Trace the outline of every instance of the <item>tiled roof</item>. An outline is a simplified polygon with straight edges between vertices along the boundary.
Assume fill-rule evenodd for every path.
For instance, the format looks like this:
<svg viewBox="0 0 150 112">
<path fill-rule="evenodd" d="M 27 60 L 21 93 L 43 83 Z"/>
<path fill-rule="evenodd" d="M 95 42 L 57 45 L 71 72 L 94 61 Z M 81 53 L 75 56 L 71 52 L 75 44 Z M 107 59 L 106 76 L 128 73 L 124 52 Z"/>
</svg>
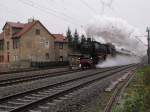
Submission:
<svg viewBox="0 0 150 112">
<path fill-rule="evenodd" d="M 0 40 L 3 40 L 4 38 L 4 32 L 0 33 Z"/>
<path fill-rule="evenodd" d="M 37 22 L 32 22 L 30 23 L 25 24 L 22 26 L 24 26 L 21 31 L 14 35 L 13 37 L 17 37 L 21 36 L 25 33 L 30 30 L 31 27 L 32 29 L 32 25 L 33 27 L 36 23 Z"/>
<path fill-rule="evenodd" d="M 12 27 L 19 28 L 23 28 L 25 24 L 18 22 L 6 22 L 6 24 L 8 24 Z"/>
<path fill-rule="evenodd" d="M 50 35 L 54 38 L 55 38 L 54 35 L 51 34 L 40 21 L 36 20 L 32 21 L 34 22 L 25 23 L 15 22 L 6 22 L 6 23 L 3 28 L 4 29 L 7 24 L 14 28 L 20 28 L 20 31 L 14 34 L 12 38 L 19 37 L 20 37 L 27 32 L 37 23 L 39 23 Z"/>
<path fill-rule="evenodd" d="M 66 38 L 64 38 L 66 37 L 61 34 L 53 34 L 55 37 L 55 42 L 68 42 Z"/>
<path fill-rule="evenodd" d="M 17 37 L 21 36 L 29 30 L 30 30 L 30 28 L 38 21 L 34 21 L 32 22 L 27 23 L 13 22 L 6 22 L 6 23 L 3 28 L 4 29 L 6 25 L 6 24 L 10 25 L 10 27 L 16 28 L 20 28 L 21 30 L 14 35 L 13 36 L 13 37 Z"/>
<path fill-rule="evenodd" d="M 46 28 L 40 21 L 36 20 L 32 21 L 34 22 L 25 23 L 25 24 L 17 22 L 18 23 L 12 22 L 6 22 L 6 24 L 4 25 L 8 24 L 12 27 L 19 28 L 21 28 L 21 30 L 15 34 L 14 33 L 13 38 L 18 37 L 20 37 L 27 32 L 37 23 L 39 23 L 50 35 L 54 38 L 55 38 Z M 5 26 L 4 26 L 4 27 L 5 27 Z"/>
</svg>

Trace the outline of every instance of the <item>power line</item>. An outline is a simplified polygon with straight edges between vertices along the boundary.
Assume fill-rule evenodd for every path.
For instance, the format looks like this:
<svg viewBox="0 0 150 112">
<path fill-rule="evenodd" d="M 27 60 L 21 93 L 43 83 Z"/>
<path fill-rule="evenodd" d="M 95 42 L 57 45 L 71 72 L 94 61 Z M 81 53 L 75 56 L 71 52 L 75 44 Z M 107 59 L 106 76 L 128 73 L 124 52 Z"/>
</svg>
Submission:
<svg viewBox="0 0 150 112">
<path fill-rule="evenodd" d="M 21 16 L 16 13 L 15 14 L 13 10 L 15 9 L 9 10 L 9 6 L 8 8 L 7 6 L 0 3 L 1 6 L 5 8 L 5 10 L 3 11 L 11 12 L 9 13 L 16 17 L 20 16 L 21 18 Z"/>
<path fill-rule="evenodd" d="M 0 3 L 0 5 L 2 8 L 3 6 L 5 10 L 3 10 L 8 12 L 6 13 L 10 12 L 10 14 L 17 18 L 18 18 L 21 17 L 19 18 L 23 17 L 19 14 L 14 12 L 17 12 L 17 10 L 10 8 L 12 9 L 8 9 L 11 7 L 7 7 L 7 6 Z M 6 21 L 8 20 L 4 19 L 2 20 Z M 45 16 L 45 14 L 42 15 Z M 5 17 L 6 17 L 6 16 L 5 15 Z M 18 17 L 18 16 L 19 16 L 20 17 Z M 52 27 L 52 24 L 51 25 Z"/>
<path fill-rule="evenodd" d="M 58 14 L 68 18 L 72 20 L 74 20 L 78 22 L 82 22 L 81 21 L 75 18 L 70 16 L 71 15 L 68 15 L 63 12 L 61 12 L 55 9 L 51 9 L 47 7 L 43 6 L 44 8 L 51 11 L 55 13 L 59 13 Z M 33 4 L 37 4 L 38 6 L 42 7 L 42 6 L 32 1 Z M 30 0 L 30 1 L 31 1 L 32 0 Z"/>
<path fill-rule="evenodd" d="M 74 13 L 69 9 L 70 10 L 68 10 L 68 6 L 66 7 L 63 6 L 64 10 L 66 10 L 66 8 L 68 12 L 69 11 L 71 11 L 71 14 L 76 15 L 78 13 Z M 76 19 L 78 21 L 82 22 L 82 21 L 78 19 L 71 16 L 70 15 L 71 19 Z M 72 4 L 69 4 L 69 6 L 72 5 L 73 8 L 73 5 Z M 49 2 L 50 4 L 50 0 L 46 0 Z M 58 5 L 58 3 L 54 1 L 57 5 Z M 57 8 L 56 5 L 55 8 Z M 64 14 L 66 15 L 65 12 Z M 61 13 L 63 13 L 62 11 Z M 62 6 L 62 5 L 61 4 L 61 6 Z M 76 17 L 76 16 L 75 15 L 75 17 Z"/>
<path fill-rule="evenodd" d="M 115 0 L 111 0 L 108 2 L 104 2 L 104 0 L 100 0 L 101 3 L 110 8 L 111 8 L 112 4 L 114 1 Z"/>
<path fill-rule="evenodd" d="M 102 9 L 101 14 L 103 14 L 105 10 L 105 7 L 107 7 L 111 9 L 112 11 L 113 9 L 112 10 L 112 5 L 114 1 L 115 0 L 111 0 L 108 2 L 103 1 L 105 0 L 99 0 L 99 1 L 102 5 Z"/>
<path fill-rule="evenodd" d="M 64 17 L 61 16 L 55 13 L 57 13 L 51 10 L 48 10 L 47 8 L 44 7 L 42 8 L 41 6 L 38 5 L 35 5 L 35 3 L 33 1 L 30 0 L 30 2 L 27 2 L 27 0 L 26 1 L 23 1 L 23 0 L 17 0 L 20 1 L 21 3 L 25 4 L 31 7 L 37 9 L 45 13 L 53 15 L 53 16 L 58 17 L 58 19 L 64 20 L 65 21 L 69 23 L 79 26 L 79 24 L 73 22 L 67 18 L 67 16 L 64 15 Z M 46 8 L 47 10 L 45 10 Z M 28 0 L 29 1 L 29 0 Z M 64 18 L 65 17 L 65 18 Z"/>
<path fill-rule="evenodd" d="M 145 35 L 143 36 L 135 36 L 135 38 L 145 46 L 147 46 L 142 40 L 137 37 L 147 37 Z"/>
<path fill-rule="evenodd" d="M 91 7 L 88 3 L 83 0 L 80 0 L 80 2 L 82 2 L 85 6 L 89 8 L 90 10 L 91 11 L 96 14 L 97 14 L 97 13 L 94 8 Z"/>
</svg>

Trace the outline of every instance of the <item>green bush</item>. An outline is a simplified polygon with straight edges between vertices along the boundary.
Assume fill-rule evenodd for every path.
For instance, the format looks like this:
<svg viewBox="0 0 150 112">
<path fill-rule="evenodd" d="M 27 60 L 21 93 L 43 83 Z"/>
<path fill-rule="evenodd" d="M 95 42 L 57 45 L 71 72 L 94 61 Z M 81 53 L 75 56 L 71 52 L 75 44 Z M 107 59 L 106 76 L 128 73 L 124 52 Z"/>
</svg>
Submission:
<svg viewBox="0 0 150 112">
<path fill-rule="evenodd" d="M 145 109 L 148 110 L 150 109 L 150 67 L 148 66 L 149 67 L 145 67 L 143 71 L 144 73 L 143 78 L 143 82 L 145 90 L 144 104 Z"/>
<path fill-rule="evenodd" d="M 122 107 L 124 108 L 120 108 L 117 106 L 114 112 L 150 112 L 150 67 L 148 66 L 138 71 L 132 82 L 130 83 L 126 90 L 124 96 L 123 94 L 122 103 L 123 101 L 122 105 L 123 105 Z"/>
<path fill-rule="evenodd" d="M 144 74 L 143 81 L 145 86 L 150 86 L 150 67 L 147 67 L 143 70 Z"/>
</svg>

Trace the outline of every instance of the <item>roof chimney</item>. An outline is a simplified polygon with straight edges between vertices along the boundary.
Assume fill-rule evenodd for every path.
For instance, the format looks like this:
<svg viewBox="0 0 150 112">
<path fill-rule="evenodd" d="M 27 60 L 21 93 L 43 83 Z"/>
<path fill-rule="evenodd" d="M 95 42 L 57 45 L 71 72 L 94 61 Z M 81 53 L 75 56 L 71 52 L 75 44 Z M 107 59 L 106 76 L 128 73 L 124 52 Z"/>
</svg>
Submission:
<svg viewBox="0 0 150 112">
<path fill-rule="evenodd" d="M 30 18 L 29 20 L 28 18 L 28 23 L 34 22 L 35 21 L 34 18 Z"/>
</svg>

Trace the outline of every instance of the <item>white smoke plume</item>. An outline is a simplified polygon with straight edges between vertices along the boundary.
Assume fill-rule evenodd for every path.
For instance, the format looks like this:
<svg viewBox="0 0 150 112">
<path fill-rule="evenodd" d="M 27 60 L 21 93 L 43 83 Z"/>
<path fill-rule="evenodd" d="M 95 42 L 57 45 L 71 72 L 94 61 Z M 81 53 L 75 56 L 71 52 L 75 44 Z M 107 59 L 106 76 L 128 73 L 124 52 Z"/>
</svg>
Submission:
<svg viewBox="0 0 150 112">
<path fill-rule="evenodd" d="M 130 25 L 124 20 L 120 18 L 103 16 L 96 16 L 95 18 L 90 21 L 86 27 L 86 32 L 87 36 L 89 36 L 102 43 L 111 43 L 115 45 L 117 49 L 121 49 L 122 48 L 130 51 L 136 55 L 141 57 L 145 55 L 146 53 L 146 46 L 137 39 L 136 40 L 136 36 L 141 35 L 142 35 L 138 29 Z M 135 63 L 135 61 L 139 62 L 139 58 L 123 56 L 117 56 L 117 57 L 110 59 L 112 58 L 108 58 L 104 63 L 102 63 L 99 65 L 98 66 L 104 67 L 112 65 L 119 65 L 128 64 L 132 62 L 133 63 Z"/>
<path fill-rule="evenodd" d="M 97 16 L 92 20 L 90 21 L 86 27 L 86 30 L 87 36 L 92 36 L 94 39 L 103 43 L 113 43 L 118 48 L 123 48 L 133 52 L 135 54 L 140 56 L 145 55 L 146 51 L 146 47 L 138 40 L 134 37 L 141 35 L 142 35 L 138 29 L 130 25 L 124 20 L 120 18 L 113 17 L 101 16 Z"/>
<path fill-rule="evenodd" d="M 107 60 L 97 65 L 96 67 L 99 68 L 111 67 L 112 66 L 125 65 L 135 63 L 140 62 L 140 58 L 138 57 L 132 56 L 128 56 L 118 55 L 114 57 L 109 57 L 106 59 Z"/>
</svg>

